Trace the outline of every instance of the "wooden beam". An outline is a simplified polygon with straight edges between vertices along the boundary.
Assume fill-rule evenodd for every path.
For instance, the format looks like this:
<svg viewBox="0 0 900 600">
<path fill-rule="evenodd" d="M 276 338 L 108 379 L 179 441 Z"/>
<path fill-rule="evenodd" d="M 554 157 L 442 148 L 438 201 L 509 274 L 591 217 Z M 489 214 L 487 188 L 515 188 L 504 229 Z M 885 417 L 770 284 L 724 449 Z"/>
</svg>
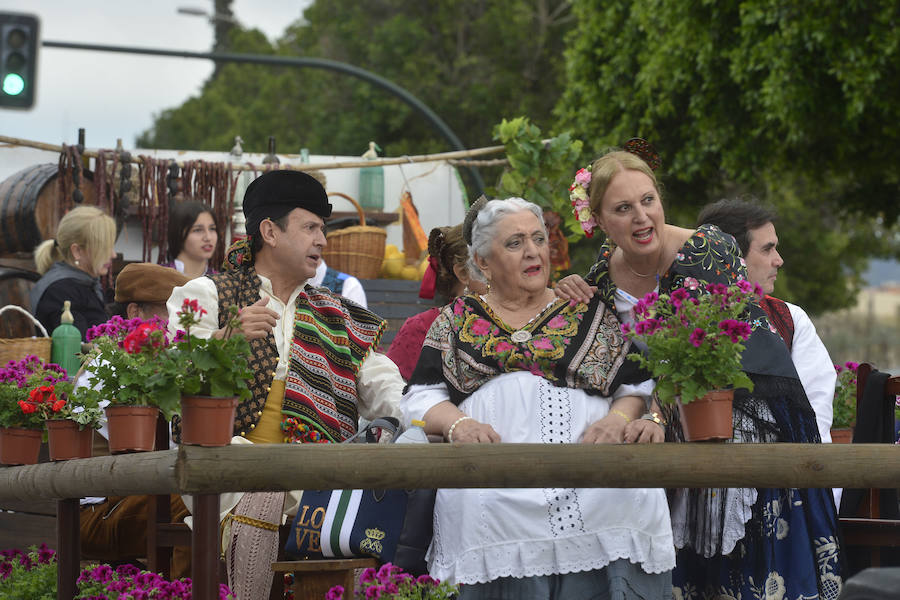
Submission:
<svg viewBox="0 0 900 600">
<path fill-rule="evenodd" d="M 177 493 L 175 467 L 178 450 L 125 454 L 14 467 L 0 468 L 0 501 L 20 501 L 107 496 Z"/>
<path fill-rule="evenodd" d="M 723 444 L 689 443 L 640 445 L 522 444 L 474 445 L 371 445 L 365 444 L 239 445 L 220 448 L 182 447 L 176 450 L 92 458 L 0 469 L 0 501 L 111 495 L 183 493 L 195 494 L 235 491 L 348 488 L 627 487 L 814 487 L 893 488 L 900 479 L 900 446 L 889 444 Z"/>
<path fill-rule="evenodd" d="M 688 443 L 684 444 L 610 445 L 477 444 L 383 445 L 245 445 L 214 448 L 182 447 L 178 468 L 179 487 L 189 493 L 206 493 L 216 490 L 236 491 L 346 488 L 583 487 L 893 487 L 900 478 L 900 446 L 881 444 L 730 444 Z"/>
</svg>

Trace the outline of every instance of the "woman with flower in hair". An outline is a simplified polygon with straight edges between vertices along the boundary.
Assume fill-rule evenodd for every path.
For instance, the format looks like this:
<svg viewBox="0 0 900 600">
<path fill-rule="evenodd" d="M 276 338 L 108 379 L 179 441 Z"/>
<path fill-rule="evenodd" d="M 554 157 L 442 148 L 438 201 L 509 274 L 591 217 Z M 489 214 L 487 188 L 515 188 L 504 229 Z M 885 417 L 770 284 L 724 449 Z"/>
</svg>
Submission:
<svg viewBox="0 0 900 600">
<path fill-rule="evenodd" d="M 405 421 L 424 420 L 426 433 L 440 435 L 452 443 L 660 443 L 664 436 L 659 423 L 644 417 L 653 383 L 633 361 L 625 360 L 631 345 L 621 332 L 616 317 L 599 300 L 577 305 L 558 299 L 548 285 L 550 272 L 548 239 L 541 209 L 520 198 L 475 203 L 465 219 L 462 232 L 469 248 L 469 273 L 486 284 L 484 293 L 464 294 L 443 308 L 430 327 L 402 404 Z M 435 499 L 433 539 L 426 556 L 431 577 L 462 585 L 459 600 L 510 598 L 585 600 L 590 598 L 671 599 L 671 572 L 675 559 L 667 504 L 663 489 L 530 489 L 440 489 Z"/>
<path fill-rule="evenodd" d="M 473 292 L 482 294 L 486 289 L 483 283 L 470 277 L 467 265 L 469 255 L 467 246 L 462 235 L 462 224 L 450 227 L 437 227 L 431 230 L 428 241 L 429 265 L 423 278 L 419 293 L 420 297 L 428 299 L 434 298 L 436 293 L 450 301 L 465 293 Z M 386 354 L 399 368 L 404 380 L 409 380 L 418 360 L 427 331 L 440 312 L 440 307 L 433 307 L 428 310 L 408 318 L 398 332 Z"/>
<path fill-rule="evenodd" d="M 826 489 L 679 489 L 672 503 L 672 523 L 679 561 L 672 577 L 677 598 L 725 597 L 744 598 L 836 598 L 842 584 L 836 512 L 831 494 Z M 606 235 L 597 260 L 585 279 L 571 275 L 560 282 L 556 292 L 563 298 L 584 303 L 598 296 L 624 325 L 634 322 L 633 307 L 648 292 L 671 294 L 683 290 L 693 296 L 707 292 L 710 285 L 736 283 L 746 279 L 745 265 L 735 240 L 711 224 L 688 230 L 667 223 L 655 172 L 659 159 L 644 140 L 631 140 L 624 151 L 612 151 L 578 172 L 570 191 L 576 216 L 589 237 L 596 228 Z M 815 416 L 785 346 L 757 303 L 752 303 L 746 319 L 753 329 L 741 358 L 743 369 L 754 384 L 753 392 L 737 389 L 734 399 L 734 442 L 820 442 Z"/>
</svg>

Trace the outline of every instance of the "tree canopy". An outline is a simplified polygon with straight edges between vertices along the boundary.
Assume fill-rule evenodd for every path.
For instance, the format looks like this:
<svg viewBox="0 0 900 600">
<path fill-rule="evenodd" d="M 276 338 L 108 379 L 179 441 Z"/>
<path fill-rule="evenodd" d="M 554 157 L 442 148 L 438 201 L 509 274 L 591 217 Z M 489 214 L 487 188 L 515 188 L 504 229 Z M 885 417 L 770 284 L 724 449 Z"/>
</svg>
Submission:
<svg viewBox="0 0 900 600">
<path fill-rule="evenodd" d="M 303 20 L 291 25 L 280 40 L 272 45 L 258 32 L 232 28 L 228 51 L 326 58 L 343 62 L 374 72 L 406 89 L 436 112 L 468 147 L 491 145 L 492 128 L 506 115 L 526 114 L 538 125 L 548 127 L 563 78 L 563 35 L 571 19 L 570 2 L 557 0 L 510 0 L 505 2 L 389 0 L 358 2 L 347 0 L 317 0 L 305 11 Z M 206 84 L 200 96 L 158 116 L 152 129 L 144 133 L 137 143 L 147 146 L 227 150 L 238 133 L 245 141 L 244 150 L 265 151 L 267 136 L 276 134 L 279 151 L 297 153 L 302 146 L 322 154 L 361 154 L 373 139 L 391 156 L 449 150 L 447 144 L 412 108 L 370 84 L 325 70 L 227 64 Z"/>
<path fill-rule="evenodd" d="M 782 215 L 777 227 L 786 264 L 775 293 L 816 313 L 852 304 L 868 256 L 897 254 L 900 177 L 892 151 L 900 136 L 900 30 L 896 0 L 819 0 L 811 4 L 786 0 L 647 0 L 503 0 L 371 0 L 316 0 L 275 44 L 258 32 L 233 26 L 216 48 L 223 51 L 328 58 L 367 69 L 405 88 L 442 117 L 468 148 L 490 145 L 495 125 L 522 115 L 546 137 L 572 134 L 560 148 L 583 141 L 583 155 L 569 167 L 573 173 L 602 151 L 637 135 L 650 140 L 660 152 L 669 221 L 691 227 L 700 206 L 726 196 L 752 194 L 775 206 Z M 276 135 L 280 152 L 297 153 L 303 146 L 316 153 L 361 154 L 374 139 L 392 156 L 448 150 L 445 140 L 406 104 L 363 81 L 323 70 L 221 64 L 198 96 L 161 114 L 138 141 L 139 146 L 227 150 L 239 134 L 247 151 L 264 152 L 268 136 Z M 534 177 L 488 172 L 498 190 L 509 190 Z M 531 135 L 497 135 L 513 151 L 531 152 Z M 580 240 L 575 246 L 574 268 L 582 268 L 595 242 Z M 563 165 L 540 168 L 559 180 Z"/>
<path fill-rule="evenodd" d="M 900 141 L 900 106 L 894 101 L 900 91 L 900 32 L 896 0 L 793 2 L 789 0 L 700 1 L 658 0 L 637 3 L 625 0 L 579 0 L 573 7 L 577 25 L 567 38 L 566 88 L 556 109 L 559 127 L 570 128 L 594 153 L 638 135 L 652 141 L 664 159 L 663 176 L 673 220 L 690 226 L 701 204 L 729 195 L 751 193 L 779 208 L 784 218 L 777 224 L 787 264 L 775 292 L 816 312 L 850 304 L 867 253 L 886 253 L 892 248 L 893 231 L 880 229 L 879 223 L 895 224 L 899 211 L 900 176 L 890 149 Z"/>
</svg>

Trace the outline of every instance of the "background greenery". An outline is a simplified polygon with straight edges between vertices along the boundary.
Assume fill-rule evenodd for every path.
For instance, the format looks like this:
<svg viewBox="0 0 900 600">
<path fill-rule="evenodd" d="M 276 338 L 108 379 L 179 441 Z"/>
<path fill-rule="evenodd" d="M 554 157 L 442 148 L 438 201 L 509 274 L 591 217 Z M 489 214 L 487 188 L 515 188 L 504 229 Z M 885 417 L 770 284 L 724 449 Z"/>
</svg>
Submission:
<svg viewBox="0 0 900 600">
<path fill-rule="evenodd" d="M 258 31 L 217 24 L 217 50 L 318 57 L 342 61 L 370 70 L 407 89 L 441 116 L 469 148 L 491 145 L 503 137 L 494 128 L 503 120 L 523 116 L 546 137 L 571 134 L 552 154 L 560 161 L 546 167 L 556 182 L 607 148 L 637 135 L 650 140 L 660 151 L 669 221 L 689 227 L 702 204 L 727 196 L 751 194 L 779 209 L 778 233 L 786 264 L 775 293 L 815 314 L 852 305 L 868 256 L 897 256 L 900 177 L 894 152 L 900 137 L 900 32 L 897 0 L 795 2 L 791 0 L 647 0 L 639 3 L 626 0 L 369 0 L 315 0 L 298 21 L 273 45 Z M 302 146 L 323 154 L 360 155 L 374 139 L 391 155 L 447 151 L 446 142 L 408 106 L 363 82 L 325 71 L 229 64 L 218 67 L 200 95 L 157 116 L 153 127 L 136 141 L 140 147 L 228 150 L 239 133 L 247 151 L 264 152 L 268 135 L 277 135 L 279 152 L 297 153 Z M 597 243 L 581 239 L 571 247 L 574 271 L 584 271 Z M 508 189 L 529 176 L 521 172 L 504 182 L 498 169 L 482 171 L 495 190 Z M 509 150 L 519 151 L 531 142 L 506 140 Z M 581 140 L 580 157 L 571 161 L 571 147 Z M 218 12 L 227 11 L 231 0 L 215 0 Z"/>
</svg>

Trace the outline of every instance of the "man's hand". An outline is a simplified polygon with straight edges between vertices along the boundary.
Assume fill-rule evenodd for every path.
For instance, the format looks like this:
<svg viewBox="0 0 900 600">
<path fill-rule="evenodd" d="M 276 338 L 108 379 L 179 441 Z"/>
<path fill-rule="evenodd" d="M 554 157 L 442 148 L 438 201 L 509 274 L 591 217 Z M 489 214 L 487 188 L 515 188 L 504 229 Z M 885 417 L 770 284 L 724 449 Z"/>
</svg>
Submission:
<svg viewBox="0 0 900 600">
<path fill-rule="evenodd" d="M 245 307 L 240 310 L 238 314 L 239 327 L 233 330 L 232 335 L 236 333 L 242 333 L 247 340 L 262 338 L 266 337 L 274 328 L 280 316 L 273 310 L 266 308 L 269 298 L 264 297 L 253 304 Z M 224 336 L 224 329 L 218 331 Z"/>
</svg>

